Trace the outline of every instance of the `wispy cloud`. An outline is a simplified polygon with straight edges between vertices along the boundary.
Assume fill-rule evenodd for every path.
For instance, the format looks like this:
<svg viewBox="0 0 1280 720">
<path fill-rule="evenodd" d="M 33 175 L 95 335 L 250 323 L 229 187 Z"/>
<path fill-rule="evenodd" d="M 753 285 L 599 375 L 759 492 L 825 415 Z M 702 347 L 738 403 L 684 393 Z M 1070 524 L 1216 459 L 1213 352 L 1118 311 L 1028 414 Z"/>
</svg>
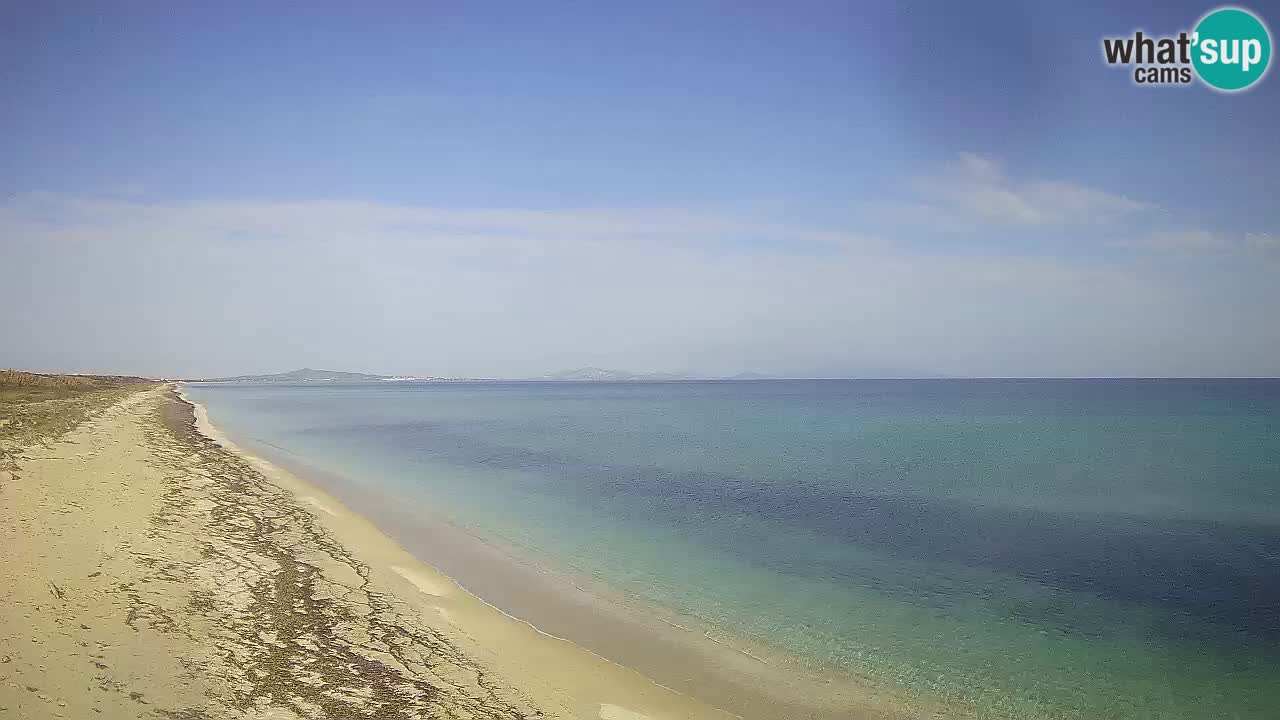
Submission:
<svg viewBox="0 0 1280 720">
<path fill-rule="evenodd" d="M 1171 228 L 1152 231 L 1140 237 L 1122 240 L 1111 243 L 1116 247 L 1157 251 L 1165 253 L 1192 254 L 1223 253 L 1232 250 L 1236 245 L 1229 236 L 1199 228 Z"/>
<path fill-rule="evenodd" d="M 349 200 L 286 202 L 217 201 L 167 203 L 147 202 L 118 197 L 29 193 L 12 197 L 0 204 L 0 222 L 6 222 L 11 234 L 38 226 L 56 235 L 61 228 L 69 238 L 89 228 L 126 228 L 143 235 L 179 224 L 188 232 L 215 242 L 265 240 L 317 244 L 363 238 L 368 242 L 407 240 L 423 244 L 472 246 L 480 243 L 539 246 L 596 245 L 628 243 L 709 249 L 729 244 L 740 247 L 760 242 L 804 252 L 826 249 L 867 248 L 885 244 L 883 239 L 868 234 L 772 220 L 666 208 L 509 209 L 503 208 L 446 208 Z"/>
<path fill-rule="evenodd" d="M 970 152 L 963 152 L 936 172 L 917 179 L 913 186 L 917 196 L 900 206 L 900 217 L 963 228 L 977 224 L 1003 226 L 1039 226 L 1102 223 L 1132 216 L 1154 208 L 1152 204 L 1100 189 L 1062 180 L 1018 177 L 1009 173 L 1001 161 L 992 156 Z"/>
</svg>

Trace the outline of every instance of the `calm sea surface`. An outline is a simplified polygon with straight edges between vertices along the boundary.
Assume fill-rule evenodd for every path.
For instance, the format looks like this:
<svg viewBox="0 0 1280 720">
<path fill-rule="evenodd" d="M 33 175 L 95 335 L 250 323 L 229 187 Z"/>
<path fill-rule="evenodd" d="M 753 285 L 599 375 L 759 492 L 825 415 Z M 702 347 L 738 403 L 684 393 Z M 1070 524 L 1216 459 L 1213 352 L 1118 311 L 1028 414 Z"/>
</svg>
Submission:
<svg viewBox="0 0 1280 720">
<path fill-rule="evenodd" d="M 526 551 L 553 569 L 598 580 L 612 589 L 827 671 L 851 673 L 989 717 L 1140 718 L 1280 718 L 1280 381 L 1118 380 L 943 380 L 939 381 L 784 381 L 635 384 L 555 383 L 422 383 L 188 386 L 187 391 L 231 437 L 295 454 L 313 465 Z"/>
</svg>

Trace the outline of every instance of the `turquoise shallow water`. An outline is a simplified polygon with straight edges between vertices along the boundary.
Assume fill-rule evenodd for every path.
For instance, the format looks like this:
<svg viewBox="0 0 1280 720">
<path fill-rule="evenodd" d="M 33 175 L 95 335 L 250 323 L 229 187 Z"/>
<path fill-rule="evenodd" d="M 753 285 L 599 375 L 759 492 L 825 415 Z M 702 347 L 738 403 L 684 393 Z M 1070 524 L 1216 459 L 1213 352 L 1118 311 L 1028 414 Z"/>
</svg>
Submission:
<svg viewBox="0 0 1280 720">
<path fill-rule="evenodd" d="M 301 385 L 192 385 L 188 390 L 231 435 L 289 451 L 326 470 L 519 547 L 555 568 L 596 578 L 615 590 L 665 606 L 723 633 L 765 644 L 828 671 L 851 672 L 989 717 L 1280 718 L 1280 381 L 957 380 L 953 381 L 789 381 L 641 384 L 542 383 Z"/>
</svg>

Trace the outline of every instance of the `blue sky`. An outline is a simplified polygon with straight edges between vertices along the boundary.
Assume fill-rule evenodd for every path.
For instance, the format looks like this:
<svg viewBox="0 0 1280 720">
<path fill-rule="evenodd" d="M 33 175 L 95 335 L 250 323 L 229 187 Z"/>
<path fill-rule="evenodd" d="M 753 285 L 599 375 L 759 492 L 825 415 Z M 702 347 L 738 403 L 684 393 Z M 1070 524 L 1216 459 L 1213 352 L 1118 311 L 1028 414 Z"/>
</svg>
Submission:
<svg viewBox="0 0 1280 720">
<path fill-rule="evenodd" d="M 18 262 L 0 270 L 0 321 L 17 328 L 18 345 L 0 349 L 0 365 L 181 374 L 277 370 L 302 365 L 458 375 L 523 375 L 586 364 L 707 373 L 1041 375 L 1280 375 L 1280 176 L 1280 87 L 1273 73 L 1250 92 L 1227 96 L 1201 86 L 1141 88 L 1101 61 L 1100 37 L 1188 30 L 1212 3 L 922 3 L 909 5 L 833 3 L 472 3 L 258 5 L 12 4 L 0 9 L 0 242 Z M 125 315 L 147 309 L 156 322 L 111 334 L 92 319 L 105 307 Z M 65 283 L 59 302 L 35 308 L 31 293 Z M 187 305 L 157 308 L 148 299 L 178 291 Z M 1253 4 L 1273 24 L 1280 6 Z"/>
</svg>

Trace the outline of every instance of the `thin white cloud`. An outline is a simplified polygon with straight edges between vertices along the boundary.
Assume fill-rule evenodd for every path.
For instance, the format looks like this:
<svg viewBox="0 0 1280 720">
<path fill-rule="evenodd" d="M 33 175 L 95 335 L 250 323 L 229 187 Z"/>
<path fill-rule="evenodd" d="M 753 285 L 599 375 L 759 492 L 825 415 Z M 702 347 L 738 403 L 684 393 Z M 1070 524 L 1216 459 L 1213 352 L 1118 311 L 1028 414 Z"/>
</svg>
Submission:
<svg viewBox="0 0 1280 720">
<path fill-rule="evenodd" d="M 222 241 L 240 238 L 246 241 L 269 239 L 290 242 L 402 237 L 422 242 L 453 244 L 499 243 L 578 244 L 638 243 L 710 248 L 720 244 L 747 244 L 761 240 L 802 250 L 879 247 L 885 240 L 866 234 L 770 220 L 666 208 L 573 209 L 557 210 L 488 208 L 458 209 L 345 200 L 293 202 L 210 201 L 181 203 L 153 203 L 114 197 L 28 193 L 0 202 L 0 220 L 12 230 L 18 226 L 47 225 L 48 229 L 123 226 L 141 234 L 179 223 L 190 232 Z"/>
<path fill-rule="evenodd" d="M 1227 236 L 1200 228 L 1171 228 L 1157 230 L 1139 238 L 1119 241 L 1113 244 L 1118 247 L 1182 254 L 1196 254 L 1221 253 L 1231 251 L 1236 244 Z"/>
<path fill-rule="evenodd" d="M 963 152 L 937 172 L 917 180 L 915 187 L 918 197 L 908 203 L 916 208 L 915 214 L 947 221 L 958 226 L 969 226 L 975 223 L 995 225 L 1034 226 L 1098 223 L 1124 218 L 1153 208 L 1153 205 L 1100 189 L 1061 180 L 1021 178 L 1009 174 L 997 158 L 977 153 Z"/>
</svg>

